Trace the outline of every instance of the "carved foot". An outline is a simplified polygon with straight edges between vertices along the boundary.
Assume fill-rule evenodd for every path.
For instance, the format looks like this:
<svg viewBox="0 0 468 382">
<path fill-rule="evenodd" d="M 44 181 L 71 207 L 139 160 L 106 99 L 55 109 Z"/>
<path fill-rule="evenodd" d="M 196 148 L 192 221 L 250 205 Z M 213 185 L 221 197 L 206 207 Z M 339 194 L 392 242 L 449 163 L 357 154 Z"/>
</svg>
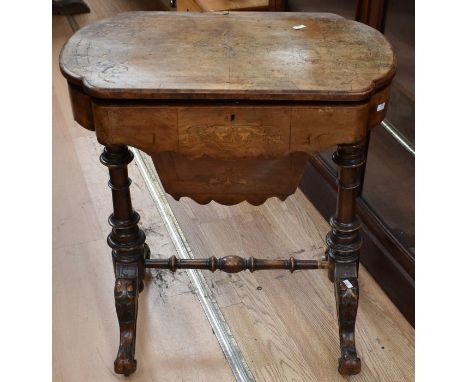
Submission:
<svg viewBox="0 0 468 382">
<path fill-rule="evenodd" d="M 342 354 L 338 361 L 339 364 L 338 369 L 339 373 L 345 375 L 354 375 L 360 373 L 361 369 L 361 361 L 359 357 L 357 357 L 356 351 L 352 349 L 342 349 Z"/>
<path fill-rule="evenodd" d="M 338 370 L 341 374 L 348 375 L 358 374 L 361 370 L 361 362 L 357 355 L 355 345 L 355 325 L 358 306 L 359 294 L 359 289 L 357 275 L 357 263 L 342 264 L 338 262 L 335 266 L 335 289 L 338 319 L 339 323 L 340 344 L 341 356 L 338 361 L 339 365 Z"/>
<path fill-rule="evenodd" d="M 120 332 L 120 343 L 116 359 L 114 363 L 114 369 L 117 374 L 123 374 L 127 376 L 134 372 L 137 366 L 137 362 L 134 357 L 135 352 L 136 332 L 136 327 L 138 308 L 138 265 L 134 264 L 116 263 L 116 279 L 114 292 L 116 309 L 119 322 Z"/>
</svg>

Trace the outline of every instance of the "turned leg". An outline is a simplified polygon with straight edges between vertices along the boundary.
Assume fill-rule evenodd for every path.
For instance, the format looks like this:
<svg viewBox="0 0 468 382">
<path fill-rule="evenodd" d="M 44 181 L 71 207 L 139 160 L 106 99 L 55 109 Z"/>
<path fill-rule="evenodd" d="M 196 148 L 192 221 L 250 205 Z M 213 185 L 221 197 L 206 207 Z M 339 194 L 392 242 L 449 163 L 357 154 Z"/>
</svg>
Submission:
<svg viewBox="0 0 468 382">
<path fill-rule="evenodd" d="M 143 289 L 144 265 L 144 259 L 149 256 L 149 249 L 145 243 L 145 233 L 139 229 L 138 224 L 140 217 L 132 208 L 129 186 L 132 182 L 128 177 L 127 165 L 132 161 L 133 155 L 127 146 L 106 146 L 100 158 L 101 162 L 109 168 L 110 179 L 109 186 L 112 190 L 113 212 L 108 219 L 112 230 L 108 237 L 108 244 L 112 249 L 112 255 L 116 280 L 114 289 L 115 303 L 120 329 L 120 343 L 118 353 L 114 365 L 115 373 L 129 375 L 136 370 L 137 362 L 134 357 L 136 337 L 136 326 L 138 310 L 138 295 Z"/>
<path fill-rule="evenodd" d="M 358 304 L 359 293 L 358 278 L 359 254 L 362 242 L 359 231 L 360 223 L 356 215 L 356 199 L 360 186 L 359 169 L 366 162 L 362 144 L 353 144 L 351 145 L 339 145 L 337 151 L 333 154 L 333 159 L 338 166 L 338 189 L 336 213 L 330 220 L 332 229 L 327 236 L 327 253 L 329 261 L 329 278 L 334 282 L 339 330 L 341 355 L 339 359 L 339 365 L 338 369 L 341 374 L 350 375 L 359 373 L 361 369 L 361 362 L 357 355 L 355 345 L 355 326 Z"/>
</svg>

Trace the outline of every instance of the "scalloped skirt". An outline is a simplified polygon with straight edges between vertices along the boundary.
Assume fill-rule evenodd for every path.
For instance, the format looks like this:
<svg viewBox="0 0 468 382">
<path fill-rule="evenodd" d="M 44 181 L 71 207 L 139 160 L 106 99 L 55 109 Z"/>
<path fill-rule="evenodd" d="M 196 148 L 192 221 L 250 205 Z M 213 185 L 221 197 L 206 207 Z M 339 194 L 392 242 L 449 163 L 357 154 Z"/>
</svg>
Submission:
<svg viewBox="0 0 468 382">
<path fill-rule="evenodd" d="M 277 158 L 254 158 L 230 160 L 220 160 L 205 156 L 197 159 L 189 159 L 179 154 L 172 152 L 165 152 L 151 156 L 165 191 L 178 200 L 182 197 L 186 196 L 201 204 L 206 204 L 213 201 L 226 205 L 232 205 L 245 201 L 253 205 L 259 205 L 265 202 L 269 197 L 276 197 L 283 201 L 296 191 L 305 169 L 309 155 L 303 152 L 297 152 Z"/>
</svg>

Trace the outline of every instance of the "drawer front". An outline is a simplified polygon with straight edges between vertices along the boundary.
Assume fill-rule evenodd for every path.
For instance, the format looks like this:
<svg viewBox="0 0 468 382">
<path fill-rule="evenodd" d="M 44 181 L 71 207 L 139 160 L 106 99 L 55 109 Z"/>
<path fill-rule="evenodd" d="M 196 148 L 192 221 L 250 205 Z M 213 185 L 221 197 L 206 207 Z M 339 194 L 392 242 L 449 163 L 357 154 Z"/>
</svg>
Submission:
<svg viewBox="0 0 468 382">
<path fill-rule="evenodd" d="M 293 109 L 291 116 L 291 151 L 304 151 L 310 154 L 317 153 L 340 143 L 353 143 L 365 139 L 368 124 L 369 112 L 369 104 L 342 107 L 328 106 L 297 107 Z"/>
<path fill-rule="evenodd" d="M 190 159 L 200 158 L 204 156 L 222 160 L 253 158 L 277 158 L 293 152 L 305 152 L 311 155 L 340 143 L 351 143 L 364 139 L 372 116 L 369 112 L 370 104 L 362 104 L 343 106 L 310 105 L 306 106 L 283 106 L 279 105 L 249 106 L 171 106 L 137 105 L 130 106 L 93 104 L 94 125 L 99 142 L 103 144 L 124 144 L 136 147 L 151 155 L 166 152 L 178 153 Z"/>
<path fill-rule="evenodd" d="M 134 146 L 148 153 L 167 151 L 178 151 L 177 117 L 177 112 L 176 108 L 149 106 L 134 106 L 130 107 L 112 106 L 101 106 L 96 104 L 93 106 L 94 122 L 98 141 L 102 144 L 122 144 Z"/>
<path fill-rule="evenodd" d="M 284 155 L 289 152 L 290 120 L 291 109 L 287 108 L 271 107 L 193 107 L 191 108 L 180 108 L 178 114 L 179 146 L 179 153 L 192 158 L 206 155 L 217 158 L 238 158 L 262 156 L 273 157 Z"/>
</svg>

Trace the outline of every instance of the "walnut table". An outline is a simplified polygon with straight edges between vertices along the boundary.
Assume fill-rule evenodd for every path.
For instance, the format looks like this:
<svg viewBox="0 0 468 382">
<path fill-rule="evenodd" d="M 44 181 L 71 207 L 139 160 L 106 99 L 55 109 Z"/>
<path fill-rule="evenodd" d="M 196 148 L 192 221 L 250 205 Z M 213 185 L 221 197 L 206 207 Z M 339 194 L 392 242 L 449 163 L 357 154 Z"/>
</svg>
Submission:
<svg viewBox="0 0 468 382">
<path fill-rule="evenodd" d="M 359 185 L 359 171 L 365 160 L 363 145 L 368 130 L 378 125 L 384 117 L 388 103 L 389 87 L 396 69 L 396 62 L 392 48 L 381 34 L 368 26 L 330 14 L 308 13 L 188 13 L 137 12 L 121 14 L 81 29 L 65 44 L 60 59 L 61 70 L 68 82 L 74 118 L 82 127 L 96 132 L 97 140 L 105 147 L 100 161 L 109 168 L 114 212 L 108 217 L 112 230 L 108 237 L 115 269 L 115 302 L 120 328 L 120 345 L 114 366 L 117 373 L 128 375 L 136 370 L 135 349 L 138 296 L 143 289 L 143 278 L 145 267 L 174 270 L 194 268 L 238 272 L 243 270 L 280 269 L 290 270 L 326 268 L 335 290 L 341 352 L 338 369 L 341 374 L 357 374 L 362 367 L 355 348 L 355 323 L 358 304 L 358 265 L 361 242 L 359 221 L 355 213 L 355 199 Z M 166 260 L 150 259 L 144 233 L 138 227 L 139 215 L 132 209 L 127 168 L 133 157 L 128 144 L 151 155 L 166 192 L 176 199 L 187 196 L 202 204 L 212 201 L 228 205 L 245 201 L 258 206 L 271 197 L 285 198 L 294 193 L 310 156 L 337 144 L 333 158 L 339 167 L 336 215 L 330 219 L 331 230 L 326 239 L 328 250 L 322 260 L 301 260 L 297 259 L 271 260 L 230 256 L 216 258 L 185 260 L 172 257 Z"/>
</svg>

